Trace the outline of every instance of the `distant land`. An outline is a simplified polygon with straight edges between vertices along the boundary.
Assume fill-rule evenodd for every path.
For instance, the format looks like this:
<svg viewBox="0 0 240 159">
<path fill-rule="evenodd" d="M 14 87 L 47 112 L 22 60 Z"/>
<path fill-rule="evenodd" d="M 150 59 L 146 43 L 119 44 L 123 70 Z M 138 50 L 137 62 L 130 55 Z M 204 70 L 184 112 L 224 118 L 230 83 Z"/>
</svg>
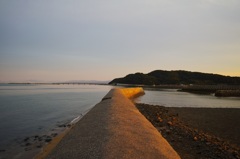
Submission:
<svg viewBox="0 0 240 159">
<path fill-rule="evenodd" d="M 111 84 L 127 84 L 148 85 L 157 85 L 172 84 L 176 85 L 185 84 L 191 85 L 189 84 L 206 85 L 240 85 L 240 77 L 235 77 L 227 76 L 216 74 L 197 72 L 193 72 L 181 70 L 166 71 L 164 70 L 156 70 L 146 74 L 141 73 L 129 74 L 127 76 L 120 78 L 113 79 L 113 80 L 108 83 Z"/>
<path fill-rule="evenodd" d="M 107 84 L 110 82 L 108 81 L 89 80 L 73 80 L 58 82 L 51 81 L 47 81 L 31 80 L 25 80 L 27 81 L 11 82 L 13 81 L 9 82 L 0 82 L 1 83 L 16 84 Z"/>
<path fill-rule="evenodd" d="M 83 83 L 92 84 L 108 84 L 109 82 L 110 81 L 105 81 L 91 80 L 73 80 L 69 81 L 66 81 L 61 83 L 72 83 L 85 84 Z"/>
</svg>

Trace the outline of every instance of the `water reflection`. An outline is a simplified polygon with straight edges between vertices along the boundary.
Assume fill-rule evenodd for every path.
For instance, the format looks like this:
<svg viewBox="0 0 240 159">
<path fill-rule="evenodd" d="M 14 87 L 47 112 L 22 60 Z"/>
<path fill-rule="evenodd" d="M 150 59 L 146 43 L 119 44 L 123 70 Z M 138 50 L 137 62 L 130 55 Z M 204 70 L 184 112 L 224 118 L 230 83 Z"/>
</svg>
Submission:
<svg viewBox="0 0 240 159">
<path fill-rule="evenodd" d="M 232 97 L 221 97 L 223 98 L 212 96 L 214 95 L 203 95 L 195 94 L 184 92 L 180 92 L 175 89 L 146 89 L 145 91 L 145 95 L 138 98 L 136 100 L 137 103 L 143 103 L 156 105 L 160 105 L 168 107 L 198 107 L 219 108 L 240 108 L 240 98 Z"/>
</svg>

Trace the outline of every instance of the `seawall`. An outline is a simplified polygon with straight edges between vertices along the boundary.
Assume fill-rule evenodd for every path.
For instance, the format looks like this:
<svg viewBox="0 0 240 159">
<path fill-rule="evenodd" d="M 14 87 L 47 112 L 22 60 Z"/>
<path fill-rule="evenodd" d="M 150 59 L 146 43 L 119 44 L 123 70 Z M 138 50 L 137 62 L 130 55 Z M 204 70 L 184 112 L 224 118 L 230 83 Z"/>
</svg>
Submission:
<svg viewBox="0 0 240 159">
<path fill-rule="evenodd" d="M 103 99 L 100 103 L 99 103 L 82 118 L 63 138 L 46 158 L 53 159 L 53 158 L 64 159 L 68 158 L 97 159 L 111 159 L 115 158 L 128 159 L 130 158 L 135 159 L 144 159 L 148 158 L 155 159 L 177 159 L 181 157 L 177 154 L 169 144 L 154 127 L 138 110 L 129 98 L 135 97 L 144 93 L 143 88 L 131 88 L 117 89 L 117 88 L 111 90 Z"/>
</svg>

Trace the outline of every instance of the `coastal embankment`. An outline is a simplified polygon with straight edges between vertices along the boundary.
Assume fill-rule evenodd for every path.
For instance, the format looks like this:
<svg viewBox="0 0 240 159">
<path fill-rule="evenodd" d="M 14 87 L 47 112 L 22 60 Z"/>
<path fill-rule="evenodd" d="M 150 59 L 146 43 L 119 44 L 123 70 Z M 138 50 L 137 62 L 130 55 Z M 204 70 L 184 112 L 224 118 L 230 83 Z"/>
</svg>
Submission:
<svg viewBox="0 0 240 159">
<path fill-rule="evenodd" d="M 157 130 L 138 110 L 129 98 L 135 97 L 144 93 L 143 88 L 131 88 L 121 89 L 117 88 L 111 90 L 108 94 L 75 125 L 61 140 L 52 151 L 48 155 L 48 150 L 44 149 L 42 154 L 38 155 L 37 158 L 59 158 L 57 159 L 66 158 L 86 158 L 91 159 L 102 158 L 106 159 L 113 158 L 138 158 L 176 159 L 181 158 L 169 144 L 161 135 Z"/>
</svg>

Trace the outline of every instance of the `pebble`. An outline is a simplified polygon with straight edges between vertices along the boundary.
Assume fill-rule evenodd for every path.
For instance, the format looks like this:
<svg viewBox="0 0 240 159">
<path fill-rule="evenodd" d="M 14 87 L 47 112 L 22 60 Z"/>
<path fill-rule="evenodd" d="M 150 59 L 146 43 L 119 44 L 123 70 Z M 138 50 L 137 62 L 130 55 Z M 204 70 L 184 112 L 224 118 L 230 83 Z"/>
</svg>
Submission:
<svg viewBox="0 0 240 159">
<path fill-rule="evenodd" d="M 25 148 L 25 151 L 27 151 L 31 150 L 31 148 Z"/>
<path fill-rule="evenodd" d="M 53 137 L 55 137 L 59 134 L 57 133 L 52 133 L 51 136 Z"/>
<path fill-rule="evenodd" d="M 170 121 L 168 121 L 168 125 L 172 126 L 174 124 Z"/>
<path fill-rule="evenodd" d="M 32 144 L 30 143 L 26 143 L 25 146 L 30 146 Z"/>
<path fill-rule="evenodd" d="M 170 130 L 166 130 L 166 132 L 168 135 L 172 133 L 171 132 Z"/>
<path fill-rule="evenodd" d="M 161 122 L 163 122 L 163 120 L 159 117 L 158 116 L 158 121 Z"/>
<path fill-rule="evenodd" d="M 197 141 L 199 139 L 196 137 L 194 137 L 194 141 Z"/>
<path fill-rule="evenodd" d="M 53 139 L 50 138 L 48 138 L 44 140 L 46 141 L 44 142 L 49 142 Z"/>
<path fill-rule="evenodd" d="M 24 140 L 25 142 L 29 140 L 29 137 L 26 137 Z"/>
</svg>

